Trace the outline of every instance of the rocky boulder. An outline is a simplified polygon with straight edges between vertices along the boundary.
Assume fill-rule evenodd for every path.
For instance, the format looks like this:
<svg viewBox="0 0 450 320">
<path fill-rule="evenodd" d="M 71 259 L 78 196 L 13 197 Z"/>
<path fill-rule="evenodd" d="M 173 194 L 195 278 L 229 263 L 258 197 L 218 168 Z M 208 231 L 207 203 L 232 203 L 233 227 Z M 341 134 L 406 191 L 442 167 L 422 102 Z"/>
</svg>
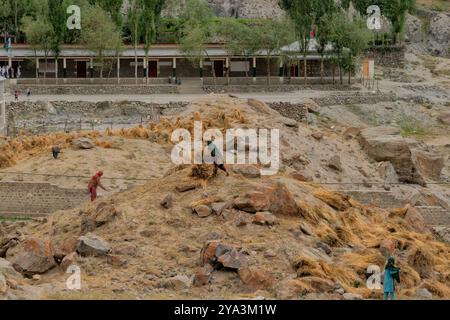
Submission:
<svg viewBox="0 0 450 320">
<path fill-rule="evenodd" d="M 89 233 L 84 236 L 79 237 L 76 249 L 77 253 L 83 256 L 104 256 L 108 255 L 111 251 L 111 247 L 108 242 L 103 239 L 102 238 L 90 233 Z"/>
<path fill-rule="evenodd" d="M 299 210 L 295 200 L 292 194 L 283 183 L 277 183 L 276 185 L 269 187 L 264 186 L 264 187 L 259 186 L 255 188 L 253 187 L 254 190 L 249 192 L 243 196 L 235 199 L 233 204 L 234 208 L 247 212 L 253 213 L 265 211 L 268 211 L 274 214 L 289 215 L 298 215 Z"/>
<path fill-rule="evenodd" d="M 377 161 L 389 161 L 393 166 L 401 182 L 414 183 L 424 185 L 427 178 L 437 180 L 443 167 L 443 159 L 440 154 L 429 151 L 422 150 L 418 142 L 413 139 L 407 139 L 402 137 L 398 129 L 387 127 L 375 127 L 362 130 L 359 136 L 359 141 L 370 157 Z"/>
<path fill-rule="evenodd" d="M 192 208 L 193 213 L 197 214 L 199 217 L 204 218 L 205 218 L 211 215 L 212 213 L 212 209 L 209 207 L 205 205 L 198 205 Z"/>
<path fill-rule="evenodd" d="M 299 181 L 304 182 L 311 182 L 313 181 L 313 177 L 307 172 L 304 170 L 299 170 L 290 174 L 292 178 L 293 178 Z"/>
<path fill-rule="evenodd" d="M 275 281 L 274 278 L 268 271 L 258 267 L 245 267 L 240 269 L 239 269 L 238 273 L 241 280 L 245 285 L 255 290 L 264 289 L 269 289 L 273 286 Z"/>
<path fill-rule="evenodd" d="M 339 155 L 335 155 L 331 158 L 330 158 L 327 164 L 328 167 L 332 169 L 340 172 L 341 170 L 342 172 L 342 167 L 341 160 Z"/>
<path fill-rule="evenodd" d="M 383 161 L 378 164 L 377 169 L 379 173 L 385 184 L 394 184 L 399 182 L 399 179 L 394 167 L 391 163 L 387 161 Z"/>
<path fill-rule="evenodd" d="M 78 256 L 76 252 L 73 252 L 64 257 L 60 265 L 60 268 L 65 272 L 69 267 L 77 262 Z"/>
<path fill-rule="evenodd" d="M 209 264 L 215 269 L 219 269 L 224 268 L 233 270 L 237 270 L 248 265 L 247 258 L 243 254 L 239 252 L 233 247 L 229 245 L 223 243 L 219 240 L 213 240 L 207 242 L 201 251 L 201 261 L 203 266 Z"/>
<path fill-rule="evenodd" d="M 428 289 L 424 288 L 420 288 L 416 290 L 415 295 L 417 298 L 430 300 L 434 297 L 433 296 Z"/>
<path fill-rule="evenodd" d="M 409 42 L 418 42 L 422 41 L 423 37 L 422 30 L 422 21 L 418 18 L 410 14 L 406 14 L 406 25 L 405 40 Z"/>
<path fill-rule="evenodd" d="M 260 169 L 253 165 L 233 165 L 232 168 L 233 172 L 241 175 L 248 178 L 257 178 L 261 177 L 261 173 Z"/>
<path fill-rule="evenodd" d="M 275 216 L 272 213 L 268 212 L 257 212 L 254 217 L 253 219 L 253 223 L 259 225 L 265 225 L 272 226 L 276 224 L 277 224 L 277 220 Z"/>
<path fill-rule="evenodd" d="M 48 239 L 29 238 L 15 248 L 15 254 L 9 259 L 13 265 L 14 269 L 26 276 L 30 277 L 36 274 L 43 274 L 57 265 L 54 259 L 54 248 L 52 242 Z"/>
<path fill-rule="evenodd" d="M 185 275 L 179 275 L 172 277 L 164 281 L 163 285 L 165 288 L 174 290 L 179 291 L 187 289 L 189 289 L 191 285 L 191 280 Z"/>
<path fill-rule="evenodd" d="M 444 112 L 440 114 L 437 119 L 438 119 L 439 122 L 446 125 L 450 125 L 450 112 Z"/>
<path fill-rule="evenodd" d="M 173 205 L 173 196 L 172 194 L 168 194 L 161 200 L 160 204 L 163 208 L 168 209 L 172 207 Z"/>
<path fill-rule="evenodd" d="M 14 269 L 13 264 L 5 259 L 1 258 L 0 259 L 0 274 L 6 275 L 4 276 L 7 277 L 18 278 L 22 277 L 20 273 L 19 273 Z"/>
<path fill-rule="evenodd" d="M 193 280 L 193 285 L 197 287 L 207 285 L 211 283 L 212 275 L 212 271 L 214 270 L 211 265 L 207 264 L 202 267 L 196 269 Z"/>
<path fill-rule="evenodd" d="M 87 138 L 77 138 L 72 141 L 72 145 L 77 148 L 86 150 L 87 149 L 93 149 L 95 146 L 95 144 L 91 139 Z"/>
<path fill-rule="evenodd" d="M 429 47 L 432 51 L 431 53 L 441 56 L 445 56 L 449 53 L 450 33 L 450 14 L 446 12 L 442 12 L 434 15 L 430 22 L 430 26 L 429 33 L 431 37 L 428 42 Z"/>
<path fill-rule="evenodd" d="M 445 163 L 443 156 L 441 154 L 417 149 L 411 149 L 411 158 L 414 165 L 420 176 L 430 179 L 438 181 L 440 178 L 441 173 Z"/>
<path fill-rule="evenodd" d="M 113 204 L 106 202 L 100 202 L 96 207 L 92 209 L 85 212 L 81 212 L 82 217 L 81 220 L 81 227 L 82 233 L 91 232 L 100 227 L 115 220 L 120 214 L 116 209 Z"/>
<path fill-rule="evenodd" d="M 429 228 L 428 230 L 427 224 L 424 219 L 420 212 L 414 207 L 409 207 L 404 217 L 405 221 L 409 224 L 411 228 L 417 232 L 421 233 L 425 233 L 429 232 Z"/>
</svg>

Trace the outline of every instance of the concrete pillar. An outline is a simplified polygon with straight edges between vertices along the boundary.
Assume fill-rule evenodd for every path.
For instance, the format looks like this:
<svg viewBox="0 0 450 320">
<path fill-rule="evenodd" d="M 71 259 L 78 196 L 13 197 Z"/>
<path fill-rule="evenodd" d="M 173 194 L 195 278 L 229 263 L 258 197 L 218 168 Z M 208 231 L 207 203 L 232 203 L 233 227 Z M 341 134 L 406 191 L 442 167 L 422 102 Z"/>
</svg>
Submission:
<svg viewBox="0 0 450 320">
<path fill-rule="evenodd" d="M 90 78 L 93 78 L 94 76 L 94 71 L 93 73 L 94 69 L 93 62 L 93 58 L 90 58 Z"/>
<path fill-rule="evenodd" d="M 177 74 L 176 73 L 177 64 L 177 60 L 174 56 L 172 64 L 172 77 L 176 78 Z"/>
<path fill-rule="evenodd" d="M 66 79 L 67 77 L 67 59 L 65 58 L 63 58 L 63 78 Z"/>
<path fill-rule="evenodd" d="M 200 77 L 203 82 L 203 59 L 201 59 L 200 62 L 200 67 L 199 65 L 200 71 Z"/>
<path fill-rule="evenodd" d="M 120 58 L 118 55 L 117 60 L 117 80 L 119 84 L 120 82 L 120 65 L 121 67 L 120 62 Z"/>
<path fill-rule="evenodd" d="M 256 83 L 256 64 L 257 62 L 256 57 L 253 57 L 252 73 L 253 75 L 253 82 Z"/>
<path fill-rule="evenodd" d="M 147 78 L 148 68 L 147 58 L 145 56 L 143 59 L 143 64 L 144 78 Z"/>
<path fill-rule="evenodd" d="M 55 78 L 58 79 L 58 60 L 59 59 L 55 58 Z"/>
<path fill-rule="evenodd" d="M 284 77 L 284 65 L 282 61 L 280 61 L 279 72 L 279 77 L 280 83 L 283 83 Z"/>
<path fill-rule="evenodd" d="M 39 78 L 39 76 L 40 62 L 39 58 L 36 58 L 36 73 L 37 71 L 36 77 Z"/>
<path fill-rule="evenodd" d="M 12 67 L 12 58 L 11 53 L 8 57 L 8 63 L 9 67 Z"/>
</svg>

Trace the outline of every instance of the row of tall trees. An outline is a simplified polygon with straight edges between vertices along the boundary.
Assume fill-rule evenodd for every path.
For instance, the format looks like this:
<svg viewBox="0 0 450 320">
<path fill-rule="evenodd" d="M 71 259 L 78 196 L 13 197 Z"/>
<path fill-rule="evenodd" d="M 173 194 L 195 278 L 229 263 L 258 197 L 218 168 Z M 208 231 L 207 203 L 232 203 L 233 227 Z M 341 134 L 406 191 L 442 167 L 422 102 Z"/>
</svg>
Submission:
<svg viewBox="0 0 450 320">
<path fill-rule="evenodd" d="M 280 4 L 288 13 L 287 17 L 279 20 L 260 20 L 220 19 L 214 16 L 206 0 L 186 0 L 185 5 L 177 21 L 179 33 L 177 35 L 181 49 L 197 65 L 208 56 L 207 46 L 212 43 L 222 43 L 229 58 L 237 55 L 249 58 L 257 54 L 266 56 L 268 80 L 270 84 L 271 63 L 276 55 L 287 63 L 296 63 L 302 55 L 304 82 L 308 83 L 308 66 L 307 57 L 311 49 L 311 38 L 315 39 L 315 49 L 322 56 L 321 75 L 323 77 L 325 58 L 329 58 L 341 69 L 351 74 L 355 69 L 358 56 L 368 44 L 370 35 L 365 22 L 361 17 L 365 15 L 368 5 L 376 4 L 380 6 L 383 14 L 392 22 L 392 29 L 397 39 L 404 25 L 406 12 L 414 7 L 414 0 L 342 0 L 339 6 L 335 0 L 280 0 Z M 15 34 L 15 42 L 24 37 L 34 50 L 44 52 L 45 61 L 50 54 L 58 58 L 63 43 L 81 43 L 96 54 L 101 77 L 103 77 L 106 55 L 111 56 L 111 52 L 118 56 L 123 49 L 123 42 L 132 42 L 135 53 L 135 77 L 137 82 L 138 72 L 137 50 L 142 45 L 148 62 L 149 49 L 156 39 L 161 12 L 166 0 L 128 0 L 128 10 L 126 16 L 120 11 L 124 0 L 0 0 L 0 27 L 4 34 Z M 67 15 L 66 8 L 74 3 L 82 9 L 82 30 L 68 30 L 66 26 Z M 297 52 L 281 52 L 281 48 L 297 41 L 299 48 Z M 350 6 L 350 2 L 362 16 L 350 16 L 342 9 Z M 230 68 L 226 68 L 228 80 Z"/>
<path fill-rule="evenodd" d="M 308 68 L 307 57 L 311 50 L 317 50 L 321 57 L 321 76 L 323 80 L 325 57 L 329 58 L 340 68 L 341 84 L 343 71 L 348 73 L 350 83 L 350 75 L 355 71 L 359 55 L 368 46 L 370 35 L 365 22 L 361 18 L 355 17 L 350 18 L 342 8 L 336 5 L 334 0 L 282 0 L 282 4 L 288 13 L 288 18 L 249 23 L 240 20 L 232 19 L 223 19 L 217 20 L 205 0 L 187 0 L 184 10 L 180 17 L 182 26 L 179 43 L 182 51 L 189 57 L 195 65 L 199 65 L 201 60 L 209 57 L 206 48 L 210 43 L 219 42 L 223 43 L 229 60 L 232 56 L 243 56 L 249 58 L 257 54 L 266 56 L 267 66 L 267 81 L 270 85 L 271 73 L 271 66 L 275 56 L 285 64 L 296 64 L 299 60 L 299 54 L 303 57 L 304 80 L 306 84 L 308 77 Z M 296 41 L 298 45 L 298 49 L 286 47 Z M 315 38 L 316 48 L 311 48 L 311 38 Z M 213 66 L 212 70 L 214 81 L 216 81 L 216 74 Z M 228 80 L 230 69 L 228 66 L 226 72 Z"/>
<path fill-rule="evenodd" d="M 128 16 L 124 17 L 120 10 L 124 0 L 0 0 L 0 25 L 2 34 L 14 37 L 15 41 L 20 41 L 23 36 L 35 52 L 42 51 L 45 58 L 45 63 L 47 67 L 47 57 L 51 55 L 57 58 L 60 53 L 62 43 L 78 43 L 82 44 L 96 55 L 96 64 L 100 72 L 100 77 L 103 77 L 105 67 L 112 62 L 106 60 L 104 56 L 118 55 L 123 49 L 123 43 L 128 40 L 132 40 L 136 50 L 139 44 L 143 43 L 147 55 L 156 37 L 156 28 L 164 2 L 164 0 L 129 0 Z M 67 9 L 73 3 L 81 8 L 82 30 L 69 30 L 66 25 L 68 16 Z M 137 78 L 137 57 L 136 59 L 136 80 Z M 46 67 L 43 75 L 46 77 Z"/>
</svg>

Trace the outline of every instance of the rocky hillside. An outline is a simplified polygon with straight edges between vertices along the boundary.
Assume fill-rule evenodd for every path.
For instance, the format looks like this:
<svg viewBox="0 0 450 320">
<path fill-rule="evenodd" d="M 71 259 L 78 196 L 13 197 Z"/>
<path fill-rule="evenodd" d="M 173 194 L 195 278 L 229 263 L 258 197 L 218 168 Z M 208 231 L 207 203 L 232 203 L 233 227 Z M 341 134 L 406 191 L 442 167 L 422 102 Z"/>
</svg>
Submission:
<svg viewBox="0 0 450 320">
<path fill-rule="evenodd" d="M 279 7 L 277 0 L 208 0 L 208 2 L 213 11 L 217 16 L 224 17 L 253 18 L 273 18 L 282 16 L 284 14 L 283 10 Z M 163 16 L 177 16 L 181 11 L 185 3 L 184 0 L 170 0 L 166 2 L 166 7 L 163 12 Z"/>
<path fill-rule="evenodd" d="M 192 130 L 193 120 L 203 120 L 204 128 L 275 127 L 281 130 L 283 165 L 277 176 L 260 177 L 260 166 L 246 165 L 230 166 L 231 176 L 213 176 L 209 166 L 179 166 L 171 168 L 161 177 L 142 185 L 75 210 L 59 212 L 38 221 L 0 223 L 0 294 L 7 298 L 191 298 L 225 298 L 348 299 L 380 299 L 382 291 L 368 289 L 366 285 L 368 265 L 378 265 L 382 270 L 388 254 L 394 254 L 402 271 L 402 282 L 398 289 L 401 298 L 450 298 L 450 247 L 437 238 L 414 207 L 383 209 L 362 204 L 345 194 L 331 191 L 314 181 L 321 178 L 360 181 L 367 175 L 383 183 L 385 178 L 378 174 L 376 162 L 383 161 L 393 166 L 391 177 L 397 175 L 402 179 L 436 179 L 436 159 L 431 150 L 403 138 L 390 129 L 358 132 L 351 130 L 340 136 L 330 130 L 324 135 L 302 124 L 282 116 L 257 100 L 244 101 L 221 96 L 211 96 L 195 103 L 181 115 L 134 131 L 144 144 L 148 139 L 168 147 L 167 134 L 177 127 Z M 74 263 L 81 268 L 82 286 L 81 291 L 70 291 L 65 288 L 67 277 L 65 270 Z M 403 146 L 397 156 L 389 153 L 389 146 Z M 412 149 L 419 150 L 421 161 L 416 161 Z"/>
</svg>

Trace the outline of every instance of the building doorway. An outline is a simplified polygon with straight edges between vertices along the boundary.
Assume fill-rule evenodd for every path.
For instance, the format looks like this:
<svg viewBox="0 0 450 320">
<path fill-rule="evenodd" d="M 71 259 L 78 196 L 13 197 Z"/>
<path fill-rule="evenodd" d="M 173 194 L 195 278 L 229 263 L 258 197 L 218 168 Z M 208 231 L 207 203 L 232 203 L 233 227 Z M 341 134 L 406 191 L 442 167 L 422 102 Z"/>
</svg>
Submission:
<svg viewBox="0 0 450 320">
<path fill-rule="evenodd" d="M 77 64 L 77 78 L 86 78 L 87 76 L 87 62 L 85 61 L 77 61 L 76 66 Z"/>
<path fill-rule="evenodd" d="M 157 78 L 158 74 L 158 61 L 154 60 L 152 60 L 148 62 L 149 73 L 149 77 L 152 78 Z"/>
<path fill-rule="evenodd" d="M 294 78 L 299 76 L 299 66 L 297 65 L 291 65 L 290 69 L 290 73 L 289 75 L 290 77 L 294 77 Z"/>
<path fill-rule="evenodd" d="M 224 61 L 222 60 L 215 60 L 213 65 L 216 77 L 223 77 L 224 75 Z"/>
</svg>

